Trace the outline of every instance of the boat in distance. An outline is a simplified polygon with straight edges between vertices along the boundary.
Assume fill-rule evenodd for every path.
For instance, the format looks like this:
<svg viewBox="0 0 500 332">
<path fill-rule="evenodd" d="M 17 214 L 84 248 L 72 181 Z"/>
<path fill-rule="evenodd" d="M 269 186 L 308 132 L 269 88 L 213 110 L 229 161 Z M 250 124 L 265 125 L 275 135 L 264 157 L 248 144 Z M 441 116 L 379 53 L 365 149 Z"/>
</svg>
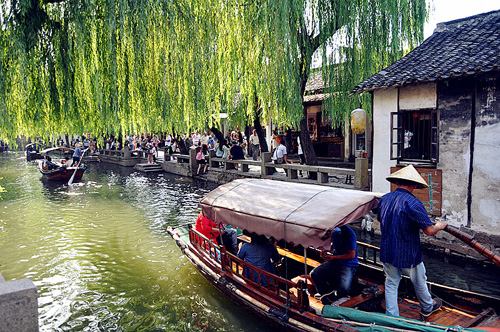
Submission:
<svg viewBox="0 0 500 332">
<path fill-rule="evenodd" d="M 319 254 L 325 249 L 329 249 L 331 234 L 335 228 L 354 222 L 376 207 L 381 194 L 321 186 L 260 179 L 239 179 L 218 187 L 201 199 L 200 204 L 204 216 L 238 232 L 238 242 L 243 243 L 250 241 L 246 234 L 253 232 L 275 240 L 282 260 L 275 273 L 267 272 L 240 259 L 217 242 L 210 240 L 196 229 L 195 223 L 168 228 L 169 233 L 183 253 L 207 280 L 238 304 L 284 330 L 298 331 L 500 331 L 500 298 L 428 282 L 431 293 L 443 300 L 442 309 L 428 316 L 421 315 L 411 282 L 404 277 L 400 285 L 400 317 L 385 315 L 384 274 L 382 266 L 378 259 L 378 247 L 358 241 L 358 254 L 359 266 L 352 282 L 350 297 L 341 298 L 330 305 L 323 305 L 321 301 L 314 297 L 315 289 L 307 275 L 324 261 Z"/>
<path fill-rule="evenodd" d="M 37 160 L 40 173 L 42 174 L 42 178 L 49 181 L 68 182 L 73 178 L 73 182 L 77 182 L 81 180 L 86 169 L 81 162 L 76 166 L 68 166 L 68 162 L 74 150 L 66 147 L 52 147 L 54 148 L 49 148 L 42 151 L 39 153 L 45 158 L 51 155 L 55 155 L 59 157 L 58 162 L 50 160 L 52 159 Z"/>
</svg>

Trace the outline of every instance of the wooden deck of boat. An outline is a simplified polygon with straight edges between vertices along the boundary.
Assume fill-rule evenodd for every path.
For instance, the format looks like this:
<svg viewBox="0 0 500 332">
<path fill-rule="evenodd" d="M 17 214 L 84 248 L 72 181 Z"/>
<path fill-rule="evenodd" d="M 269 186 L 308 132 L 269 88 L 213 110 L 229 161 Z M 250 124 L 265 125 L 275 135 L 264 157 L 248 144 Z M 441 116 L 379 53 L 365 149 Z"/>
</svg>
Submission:
<svg viewBox="0 0 500 332">
<path fill-rule="evenodd" d="M 486 326 L 491 327 L 500 328 L 500 319 L 492 308 L 488 309 L 477 315 L 460 310 L 454 309 L 443 304 L 442 308 L 425 319 L 425 321 L 448 326 L 460 326 L 464 328 Z M 399 304 L 400 316 L 409 319 L 421 320 L 419 302 L 407 299 L 403 299 Z M 373 296 L 365 297 L 360 294 L 352 297 L 348 300 L 338 306 L 354 308 L 373 298 Z M 324 306 L 321 301 L 317 299 L 313 296 L 309 296 L 310 307 L 320 316 Z M 304 257 L 298 254 L 294 254 L 287 250 L 278 247 L 279 254 L 303 263 L 305 262 Z M 381 298 L 381 305 L 385 310 L 385 300 L 383 295 L 385 287 L 379 284 L 379 295 Z M 321 263 L 312 259 L 307 259 L 307 264 L 312 267 L 318 267 Z M 358 277 L 357 282 L 367 286 L 374 284 L 368 280 Z"/>
<path fill-rule="evenodd" d="M 457 310 L 443 305 L 442 308 L 425 319 L 425 321 L 448 326 L 460 326 L 464 328 L 473 327 L 479 327 L 484 326 L 500 328 L 500 320 L 497 316 L 488 317 L 495 314 L 493 311 L 486 310 L 480 314 L 476 315 Z M 419 302 L 406 299 L 399 303 L 400 317 L 418 320 L 421 320 Z M 351 298 L 345 302 L 342 303 L 338 306 L 345 307 L 349 307 L 354 308 L 373 297 L 366 298 L 360 295 Z M 310 303 L 310 307 L 314 309 L 320 315 L 324 306 L 319 299 L 317 299 L 310 295 L 309 299 Z M 385 301 L 382 297 L 381 301 L 383 309 L 385 307 Z"/>
</svg>

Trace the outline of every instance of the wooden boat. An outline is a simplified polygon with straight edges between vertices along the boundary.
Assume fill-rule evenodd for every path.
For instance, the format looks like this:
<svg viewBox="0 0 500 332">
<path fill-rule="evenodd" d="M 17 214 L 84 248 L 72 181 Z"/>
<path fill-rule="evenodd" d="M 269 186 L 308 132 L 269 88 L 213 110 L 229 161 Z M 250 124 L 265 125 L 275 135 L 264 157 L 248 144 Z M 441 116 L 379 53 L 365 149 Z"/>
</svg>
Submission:
<svg viewBox="0 0 500 332">
<path fill-rule="evenodd" d="M 62 165 L 55 169 L 48 170 L 44 169 L 40 166 L 40 171 L 45 179 L 52 181 L 68 182 L 76 171 L 76 173 L 73 182 L 77 182 L 81 180 L 86 169 L 85 167 L 65 167 Z M 42 163 L 39 164 L 42 165 Z"/>
<path fill-rule="evenodd" d="M 63 147 L 55 147 L 53 148 L 49 148 L 42 151 L 39 153 L 44 157 L 50 155 L 54 155 L 62 157 L 61 162 L 53 162 L 51 167 L 44 167 L 44 164 L 42 160 L 37 160 L 39 165 L 39 169 L 44 179 L 52 181 L 67 182 L 71 179 L 74 173 L 74 177 L 73 181 L 77 182 L 81 180 L 86 169 L 81 162 L 77 167 L 67 166 L 64 160 L 69 160 L 69 158 L 73 153 L 74 149 Z"/>
<path fill-rule="evenodd" d="M 36 143 L 31 143 L 27 145 L 26 146 L 26 153 L 25 151 L 26 158 L 28 162 L 37 160 L 38 159 L 42 159 L 44 158 L 42 154 L 38 151 L 42 144 L 34 142 Z"/>
<path fill-rule="evenodd" d="M 405 289 L 400 306 L 400 317 L 385 316 L 384 281 L 383 269 L 378 259 L 378 247 L 358 242 L 359 267 L 352 284 L 351 297 L 342 299 L 331 305 L 324 305 L 314 297 L 314 287 L 306 277 L 314 267 L 323 263 L 319 253 L 324 248 L 329 249 L 330 234 L 335 228 L 356 220 L 377 206 L 380 195 L 373 193 L 311 185 L 266 180 L 242 179 L 223 185 L 206 195 L 200 203 L 204 216 L 229 227 L 265 235 L 278 240 L 277 249 L 283 258 L 282 269 L 274 275 L 245 262 L 210 240 L 195 229 L 194 223 L 173 228 L 169 227 L 168 231 L 182 251 L 207 280 L 237 303 L 283 329 L 294 331 L 458 331 L 500 331 L 500 298 L 457 289 L 433 283 L 428 283 L 432 294 L 443 299 L 443 308 L 423 320 L 410 282 L 404 278 L 399 289 Z M 246 236 L 240 234 L 237 241 L 247 241 Z M 252 277 L 247 279 L 248 271 Z M 268 282 L 261 282 L 267 278 Z"/>
</svg>

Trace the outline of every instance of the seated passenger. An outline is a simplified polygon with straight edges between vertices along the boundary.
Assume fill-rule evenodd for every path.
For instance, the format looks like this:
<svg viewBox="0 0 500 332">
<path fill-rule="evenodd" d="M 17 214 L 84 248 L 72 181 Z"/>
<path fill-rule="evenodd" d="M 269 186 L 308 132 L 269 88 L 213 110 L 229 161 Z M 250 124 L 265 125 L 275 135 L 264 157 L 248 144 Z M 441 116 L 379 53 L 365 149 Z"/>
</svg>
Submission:
<svg viewBox="0 0 500 332">
<path fill-rule="evenodd" d="M 199 232 L 213 242 L 217 243 L 219 245 L 224 245 L 226 248 L 226 250 L 234 254 L 238 253 L 237 252 L 237 233 L 235 229 L 226 228 L 221 224 L 219 225 L 212 220 L 206 217 L 200 212 L 196 221 L 195 230 Z"/>
<path fill-rule="evenodd" d="M 220 233 L 219 227 L 218 227 L 217 223 L 210 219 L 204 216 L 202 212 L 201 211 L 197 218 L 195 226 L 195 230 L 199 232 L 212 241 L 215 242 Z"/>
<path fill-rule="evenodd" d="M 280 257 L 275 245 L 270 243 L 264 235 L 257 235 L 255 232 L 251 234 L 251 243 L 244 243 L 240 249 L 237 256 L 241 259 L 261 269 L 271 273 L 275 273 L 274 267 L 273 263 L 278 263 Z M 267 277 L 262 275 L 261 278 L 261 283 L 263 286 L 267 286 Z M 253 277 L 253 281 L 258 283 L 258 273 L 254 270 Z M 251 278 L 252 274 L 250 268 L 246 268 L 246 277 Z"/>
<path fill-rule="evenodd" d="M 333 255 L 327 255 L 325 250 L 321 253 L 321 257 L 326 261 L 311 272 L 311 277 L 319 294 L 314 296 L 320 298 L 323 304 L 330 304 L 339 298 L 349 295 L 352 280 L 358 265 L 356 236 L 352 229 L 345 225 L 335 229 L 332 235 L 331 244 Z"/>
<path fill-rule="evenodd" d="M 59 166 L 51 161 L 51 157 L 47 155 L 43 161 L 43 169 L 48 170 L 53 170 L 58 168 Z"/>
</svg>

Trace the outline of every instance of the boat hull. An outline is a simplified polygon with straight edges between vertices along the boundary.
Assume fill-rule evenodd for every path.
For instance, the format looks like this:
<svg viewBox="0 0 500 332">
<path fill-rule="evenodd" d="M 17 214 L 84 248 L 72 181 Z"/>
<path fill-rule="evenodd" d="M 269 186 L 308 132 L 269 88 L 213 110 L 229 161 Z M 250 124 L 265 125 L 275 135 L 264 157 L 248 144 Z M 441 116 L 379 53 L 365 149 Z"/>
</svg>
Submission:
<svg viewBox="0 0 500 332">
<path fill-rule="evenodd" d="M 27 153 L 26 156 L 26 158 L 28 162 L 33 161 L 40 159 L 43 159 L 43 156 L 39 153 Z"/>
<path fill-rule="evenodd" d="M 44 179 L 51 181 L 68 182 L 71 178 L 75 172 L 76 167 L 70 167 L 64 168 L 62 167 L 55 170 L 40 170 Z M 77 182 L 81 180 L 85 171 L 85 167 L 78 167 L 73 182 Z"/>
</svg>

